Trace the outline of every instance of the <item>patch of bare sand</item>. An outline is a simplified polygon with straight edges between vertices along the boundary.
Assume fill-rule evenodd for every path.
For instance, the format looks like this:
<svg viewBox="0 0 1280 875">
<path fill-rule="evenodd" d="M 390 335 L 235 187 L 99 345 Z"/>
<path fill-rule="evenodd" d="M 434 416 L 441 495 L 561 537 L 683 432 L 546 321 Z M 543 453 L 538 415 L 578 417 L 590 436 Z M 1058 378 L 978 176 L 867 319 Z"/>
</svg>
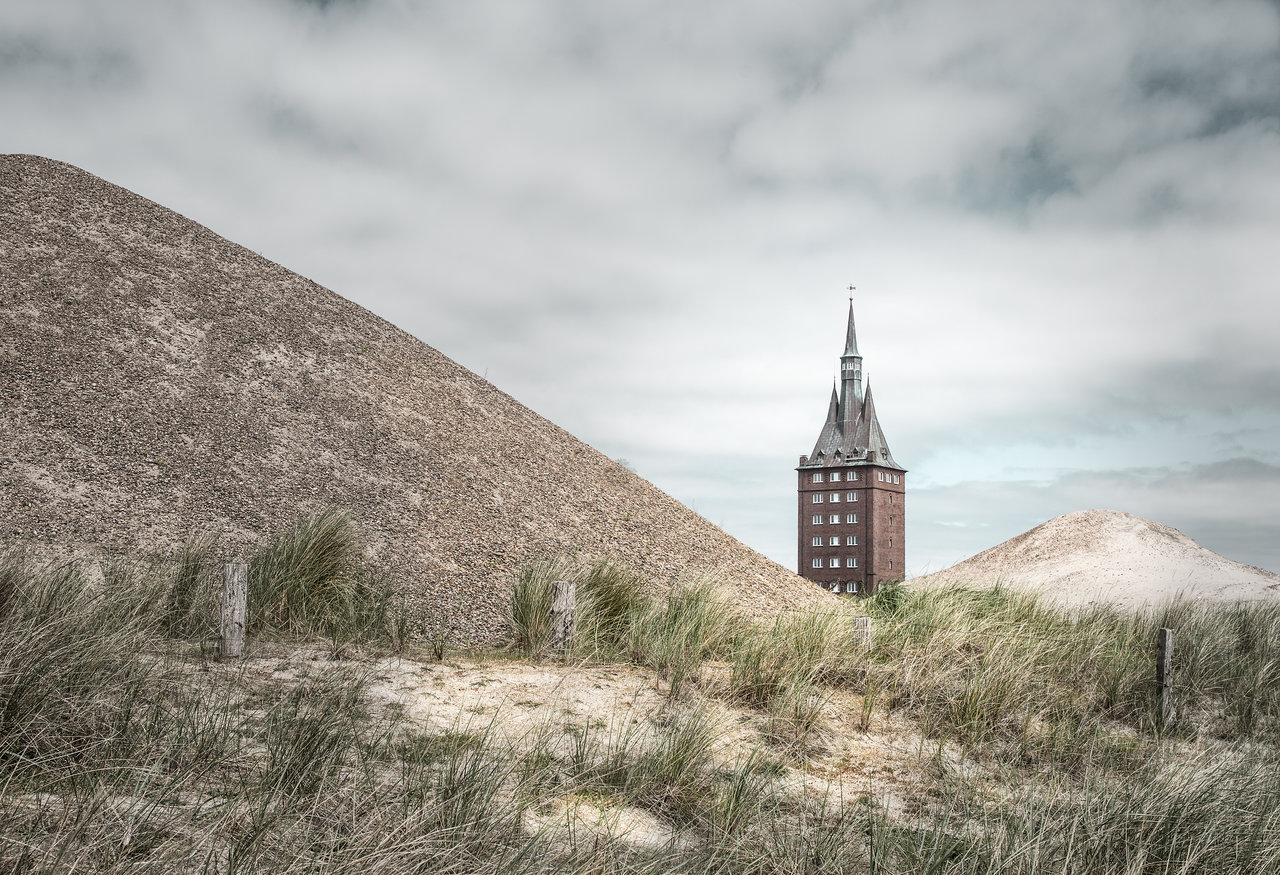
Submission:
<svg viewBox="0 0 1280 875">
<path fill-rule="evenodd" d="M 642 744 L 672 704 L 666 687 L 650 669 L 624 664 L 563 664 L 491 659 L 460 659 L 438 664 L 406 656 L 333 663 L 324 648 L 262 650 L 243 669 L 262 681 L 287 685 L 343 665 L 369 671 L 366 698 L 372 709 L 399 717 L 406 729 L 439 735 L 448 732 L 486 733 L 491 740 L 521 749 L 534 743 L 545 743 L 565 754 L 576 732 L 591 731 L 606 739 L 631 730 Z M 778 735 L 769 715 L 727 701 L 728 665 L 705 665 L 697 681 L 679 696 L 676 706 L 703 708 L 717 736 L 710 753 L 717 768 L 729 770 L 754 751 L 778 768 L 777 785 L 791 798 L 827 799 L 829 811 L 870 801 L 885 807 L 891 816 L 913 818 L 927 811 L 936 798 L 943 773 L 956 774 L 977 768 L 965 761 L 958 746 L 924 739 L 911 721 L 877 703 L 865 723 L 861 694 L 828 690 L 818 730 L 801 751 Z M 528 829 L 568 843 L 581 842 L 585 835 L 647 848 L 675 846 L 690 839 L 657 815 L 619 799 L 572 792 L 548 797 L 526 815 Z"/>
<path fill-rule="evenodd" d="M 911 585 L 959 584 L 981 586 L 1006 585 L 1031 588 L 1065 608 L 1108 603 L 1137 609 L 1176 597 L 1219 602 L 1252 601 L 1280 596 L 1280 575 L 1230 560 L 1203 547 L 1177 529 L 1127 513 L 1110 510 L 1087 510 L 1062 515 L 944 570 L 913 579 Z"/>
</svg>

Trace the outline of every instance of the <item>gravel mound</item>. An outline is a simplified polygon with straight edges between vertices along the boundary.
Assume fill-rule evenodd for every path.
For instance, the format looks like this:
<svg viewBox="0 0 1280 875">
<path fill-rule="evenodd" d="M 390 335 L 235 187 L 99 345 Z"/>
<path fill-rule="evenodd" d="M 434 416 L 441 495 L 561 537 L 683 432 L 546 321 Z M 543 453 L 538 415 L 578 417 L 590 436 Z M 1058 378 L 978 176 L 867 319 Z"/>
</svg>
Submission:
<svg viewBox="0 0 1280 875">
<path fill-rule="evenodd" d="M 748 610 L 763 612 L 831 598 L 818 588 L 748 548 L 670 497 L 430 347 L 340 296 L 144 198 L 63 163 L 36 156 L 0 156 L 0 540 L 99 554 L 172 549 L 196 529 L 216 533 L 227 558 L 291 524 L 300 514 L 333 505 L 351 509 L 362 524 L 372 558 L 406 595 L 458 623 L 471 641 L 501 638 L 510 582 L 521 563 L 545 555 L 614 556 L 634 565 L 660 588 L 685 575 L 707 573 L 723 578 Z"/>
<path fill-rule="evenodd" d="M 912 585 L 955 583 L 988 586 L 998 583 L 1034 588 L 1059 604 L 1069 607 L 1108 602 L 1137 608 L 1179 595 L 1187 598 L 1220 601 L 1248 601 L 1280 596 L 1280 575 L 1230 560 L 1203 547 L 1175 528 L 1124 512 L 1109 510 L 1085 510 L 1062 515 L 946 569 L 914 579 Z"/>
</svg>

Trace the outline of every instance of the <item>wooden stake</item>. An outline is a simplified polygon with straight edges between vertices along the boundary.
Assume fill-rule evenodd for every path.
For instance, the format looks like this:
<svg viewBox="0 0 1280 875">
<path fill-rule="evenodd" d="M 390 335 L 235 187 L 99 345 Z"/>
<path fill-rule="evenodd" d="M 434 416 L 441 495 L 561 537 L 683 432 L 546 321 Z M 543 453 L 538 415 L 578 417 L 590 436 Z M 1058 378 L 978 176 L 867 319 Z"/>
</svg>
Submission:
<svg viewBox="0 0 1280 875">
<path fill-rule="evenodd" d="M 858 617 L 853 620 L 855 628 L 860 634 L 868 650 L 872 650 L 872 629 L 870 617 Z"/>
<path fill-rule="evenodd" d="M 219 647 L 221 656 L 229 658 L 239 658 L 243 656 L 245 641 L 245 631 L 247 612 L 248 565 L 244 563 L 225 563 L 224 568 L 221 613 L 221 637 Z"/>
<path fill-rule="evenodd" d="M 1175 721 L 1175 713 L 1172 705 L 1171 686 L 1171 668 L 1173 648 L 1173 634 L 1170 628 L 1159 628 L 1156 651 L 1157 723 L 1161 730 L 1172 727 Z"/>
<path fill-rule="evenodd" d="M 551 621 L 551 646 L 556 652 L 565 653 L 570 649 L 572 643 L 574 622 L 576 586 L 573 581 L 553 581 L 552 592 Z"/>
</svg>

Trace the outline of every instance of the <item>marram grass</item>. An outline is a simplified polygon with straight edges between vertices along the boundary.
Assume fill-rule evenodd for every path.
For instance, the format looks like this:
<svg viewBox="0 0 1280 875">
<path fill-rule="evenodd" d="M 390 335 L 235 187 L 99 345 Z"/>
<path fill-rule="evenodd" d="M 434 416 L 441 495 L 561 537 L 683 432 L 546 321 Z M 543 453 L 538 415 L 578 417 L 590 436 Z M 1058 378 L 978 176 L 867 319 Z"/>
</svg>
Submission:
<svg viewBox="0 0 1280 875">
<path fill-rule="evenodd" d="M 224 665 L 210 671 L 164 638 L 200 611 L 201 598 L 164 598 L 177 587 L 190 592 L 191 559 L 170 564 L 121 563 L 95 581 L 75 565 L 40 564 L 17 552 L 0 555 L 0 872 L 241 873 L 597 872 L 802 873 L 1272 873 L 1280 870 L 1280 749 L 1276 721 L 1280 617 L 1274 604 L 1229 607 L 1177 604 L 1136 615 L 1108 609 L 1065 615 L 1011 591 L 913 591 L 764 622 L 736 615 L 711 586 L 678 587 L 673 596 L 617 586 L 623 571 L 602 585 L 590 645 L 573 657 L 600 665 L 619 659 L 686 677 L 658 711 L 615 716 L 602 723 L 555 713 L 514 739 L 501 733 L 502 714 L 439 730 L 405 723 L 368 693 L 370 666 L 358 660 L 319 662 L 301 676 L 266 683 Z M 956 744 L 1004 784 L 988 794 L 941 770 L 910 813 L 878 803 L 876 786 L 855 800 L 797 786 L 813 755 L 812 735 L 862 731 L 830 724 L 822 712 L 828 696 L 865 694 L 875 714 L 891 711 L 930 739 Z M 1150 721 L 1151 641 L 1160 625 L 1175 627 L 1178 725 L 1160 734 Z M 721 712 L 736 702 L 769 728 L 760 747 L 724 750 Z M 624 833 L 627 811 L 649 818 L 657 838 L 642 842 Z M 575 804 L 601 813 L 603 827 L 588 828 L 567 814 Z M 865 609 L 875 620 L 870 652 L 852 620 Z"/>
</svg>

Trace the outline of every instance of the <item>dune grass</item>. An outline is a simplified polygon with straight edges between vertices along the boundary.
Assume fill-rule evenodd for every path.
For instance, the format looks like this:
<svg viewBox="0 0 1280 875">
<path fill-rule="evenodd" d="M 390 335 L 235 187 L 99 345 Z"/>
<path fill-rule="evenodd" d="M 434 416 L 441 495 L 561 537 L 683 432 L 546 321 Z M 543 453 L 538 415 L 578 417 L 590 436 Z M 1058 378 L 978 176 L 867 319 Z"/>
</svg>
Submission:
<svg viewBox="0 0 1280 875">
<path fill-rule="evenodd" d="M 1280 870 L 1279 612 L 1274 604 L 1217 607 L 1180 602 L 1138 614 L 1102 609 L 1066 615 L 1012 590 L 889 590 L 870 600 L 761 620 L 740 616 L 705 579 L 660 593 L 617 564 L 576 569 L 585 597 L 574 661 L 633 663 L 667 675 L 668 696 L 658 710 L 576 720 L 555 712 L 521 736 L 506 736 L 501 713 L 439 731 L 408 724 L 370 692 L 370 663 L 320 660 L 296 677 L 254 681 L 234 663 L 204 663 L 171 635 L 199 634 L 212 564 L 197 541 L 171 562 L 116 563 L 95 579 L 76 564 L 43 564 L 20 552 L 0 553 L 0 872 L 402 873 L 421 872 L 991 873 L 1266 873 Z M 833 696 L 863 695 L 873 712 L 907 720 L 926 738 L 956 747 L 1001 783 L 994 794 L 941 767 L 914 814 L 879 805 L 874 786 L 857 799 L 797 787 L 819 736 L 861 730 L 829 724 L 825 703 Z M 1159 733 L 1152 721 L 1150 644 L 1162 624 L 1174 628 L 1177 725 Z M 760 747 L 726 748 L 716 713 L 729 706 L 750 708 L 764 729 Z M 301 597 L 276 629 L 317 629 L 345 596 Z M 299 561 L 323 592 L 350 568 L 344 561 Z M 645 842 L 625 833 L 628 811 L 648 817 L 657 831 Z M 865 612 L 874 620 L 870 650 L 856 619 Z"/>
</svg>

